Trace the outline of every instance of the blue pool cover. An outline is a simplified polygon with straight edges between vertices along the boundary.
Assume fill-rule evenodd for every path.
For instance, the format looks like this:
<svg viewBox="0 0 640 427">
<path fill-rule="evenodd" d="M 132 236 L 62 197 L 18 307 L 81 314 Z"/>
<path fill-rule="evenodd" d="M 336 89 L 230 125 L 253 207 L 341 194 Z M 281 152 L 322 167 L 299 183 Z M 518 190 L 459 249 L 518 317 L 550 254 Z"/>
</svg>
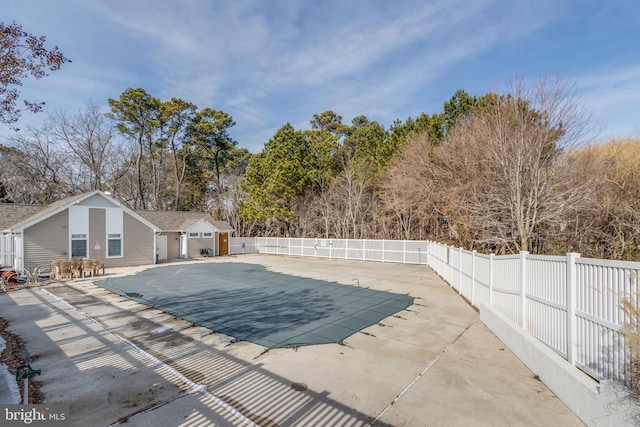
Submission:
<svg viewBox="0 0 640 427">
<path fill-rule="evenodd" d="M 260 265 L 244 263 L 197 263 L 192 264 L 177 264 L 149 269 L 131 276 L 108 278 L 94 283 L 113 292 L 188 321 L 235 338 L 261 345 L 268 348 L 289 347 L 337 342 L 414 304 L 410 296 L 283 274 L 269 271 Z"/>
</svg>

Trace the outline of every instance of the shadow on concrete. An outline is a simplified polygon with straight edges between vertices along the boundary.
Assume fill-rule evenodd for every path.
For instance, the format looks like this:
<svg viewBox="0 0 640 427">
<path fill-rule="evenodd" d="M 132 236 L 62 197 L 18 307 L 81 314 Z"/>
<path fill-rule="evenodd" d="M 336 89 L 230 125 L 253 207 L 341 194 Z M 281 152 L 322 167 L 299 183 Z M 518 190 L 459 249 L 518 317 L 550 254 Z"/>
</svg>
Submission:
<svg viewBox="0 0 640 427">
<path fill-rule="evenodd" d="M 102 424 L 108 419 L 125 421 L 146 409 L 161 406 L 184 395 L 174 391 L 169 397 L 166 390 L 155 390 L 153 386 L 145 392 L 131 389 L 141 369 L 151 369 L 154 376 L 159 376 L 188 391 L 199 390 L 201 399 L 218 417 L 222 416 L 232 425 L 238 420 L 219 406 L 223 402 L 259 426 L 297 425 L 366 425 L 374 421 L 374 417 L 360 412 L 330 398 L 328 391 L 316 391 L 265 370 L 260 363 L 251 364 L 202 342 L 185 333 L 192 325 L 177 321 L 175 327 L 166 328 L 167 316 L 157 312 L 158 322 L 142 316 L 140 312 L 149 310 L 137 304 L 132 309 L 123 309 L 107 303 L 99 296 L 91 296 L 70 285 L 48 288 L 50 292 L 73 306 L 77 312 L 96 312 L 82 322 L 83 333 L 110 349 L 108 353 L 96 346 L 70 356 L 70 362 L 76 366 L 68 375 L 78 375 L 80 366 L 85 379 L 93 388 L 81 402 L 104 401 L 95 395 L 108 390 L 108 400 L 122 405 L 114 418 L 102 418 Z M 112 335 L 117 335 L 127 342 L 128 346 L 117 345 L 107 338 Z M 53 343 L 64 346 L 68 342 L 77 342 L 80 337 L 70 337 Z M 74 385 L 60 382 L 56 388 L 67 388 Z M 386 423 L 376 422 L 376 426 L 386 426 Z M 205 420 L 212 415 L 200 414 Z M 105 378 L 105 374 L 112 374 L 112 379 Z M 144 381 L 145 387 L 149 388 L 149 381 Z M 113 375 L 121 370 L 124 375 Z M 43 328 L 43 334 L 51 332 Z M 39 298 L 46 304 L 46 298 Z M 51 326 L 63 328 L 66 325 Z M 199 387 L 205 385 L 206 391 Z"/>
</svg>

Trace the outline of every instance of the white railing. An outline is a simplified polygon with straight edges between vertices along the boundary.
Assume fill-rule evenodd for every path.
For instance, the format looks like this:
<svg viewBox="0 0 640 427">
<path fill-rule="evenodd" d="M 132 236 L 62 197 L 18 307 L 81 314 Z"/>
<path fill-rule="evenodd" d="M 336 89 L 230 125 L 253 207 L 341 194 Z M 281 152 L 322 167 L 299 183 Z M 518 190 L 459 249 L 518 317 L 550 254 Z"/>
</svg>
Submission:
<svg viewBox="0 0 640 427">
<path fill-rule="evenodd" d="M 622 333 L 624 324 L 629 321 L 620 302 L 625 298 L 638 302 L 640 263 L 581 258 L 579 254 L 571 253 L 564 256 L 550 256 L 532 255 L 527 252 L 504 256 L 486 255 L 430 241 L 362 240 L 289 238 L 231 238 L 230 253 L 260 253 L 293 256 L 335 258 L 355 260 L 423 264 L 431 268 L 474 306 L 483 304 L 492 306 L 576 366 L 597 380 L 625 380 L 625 364 L 629 359 L 629 352 Z"/>
</svg>

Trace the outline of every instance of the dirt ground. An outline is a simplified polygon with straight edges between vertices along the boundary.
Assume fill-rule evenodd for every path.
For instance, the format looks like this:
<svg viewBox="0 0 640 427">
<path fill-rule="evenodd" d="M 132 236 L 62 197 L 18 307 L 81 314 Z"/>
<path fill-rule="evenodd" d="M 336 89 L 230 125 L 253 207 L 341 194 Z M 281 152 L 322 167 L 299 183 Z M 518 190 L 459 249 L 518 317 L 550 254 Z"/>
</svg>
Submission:
<svg viewBox="0 0 640 427">
<path fill-rule="evenodd" d="M 0 354 L 0 364 L 4 365 L 8 367 L 9 372 L 14 373 L 21 364 L 34 362 L 39 358 L 36 356 L 32 356 L 27 353 L 25 343 L 21 338 L 7 330 L 8 326 L 8 322 L 4 318 L 0 317 L 0 336 L 5 340 L 6 348 Z M 29 378 L 29 403 L 36 404 L 42 402 L 42 396 L 40 392 L 41 384 L 35 375 Z M 22 382 L 20 388 L 22 391 Z"/>
</svg>

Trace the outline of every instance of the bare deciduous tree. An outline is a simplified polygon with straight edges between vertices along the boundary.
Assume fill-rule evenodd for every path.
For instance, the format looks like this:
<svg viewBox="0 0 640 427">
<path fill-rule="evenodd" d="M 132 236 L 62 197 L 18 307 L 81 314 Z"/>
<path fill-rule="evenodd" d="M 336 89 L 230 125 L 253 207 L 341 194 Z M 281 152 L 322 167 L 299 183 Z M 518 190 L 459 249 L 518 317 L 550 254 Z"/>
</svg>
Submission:
<svg viewBox="0 0 640 427">
<path fill-rule="evenodd" d="M 48 204 L 71 194 L 72 181 L 74 177 L 73 170 L 64 153 L 56 143 L 50 138 L 50 134 L 44 130 L 28 128 L 22 132 L 16 134 L 9 139 L 10 147 L 4 147 L 0 161 L 0 181 L 4 184 L 7 200 L 15 203 L 28 204 Z"/>
<path fill-rule="evenodd" d="M 589 135 L 588 118 L 579 105 L 571 87 L 560 79 L 545 79 L 533 84 L 528 84 L 521 78 L 510 80 L 508 93 L 485 105 L 475 113 L 472 119 L 455 128 L 447 140 L 447 145 L 464 147 L 467 160 L 471 154 L 474 165 L 460 165 L 464 170 L 475 165 L 479 175 L 467 184 L 466 200 L 461 205 L 477 221 L 478 231 L 492 231 L 495 235 L 487 237 L 503 241 L 515 250 L 531 250 L 531 244 L 542 237 L 545 229 L 562 217 L 563 212 L 585 196 L 586 183 L 577 187 L 564 185 L 563 164 L 563 155 L 570 149 L 585 143 Z"/>
<path fill-rule="evenodd" d="M 516 252 L 520 250 L 537 250 L 548 232 L 556 232 L 565 212 L 575 208 L 588 192 L 588 181 L 569 181 L 566 170 L 566 154 L 574 147 L 584 143 L 588 134 L 588 118 L 579 107 L 571 88 L 561 80 L 542 80 L 530 86 L 519 78 L 510 81 L 508 93 L 500 96 L 489 94 L 480 99 L 475 109 L 458 122 L 442 142 L 433 145 L 424 134 L 412 140 L 387 173 L 382 196 L 390 222 L 406 236 L 417 235 L 416 227 L 428 230 L 429 237 L 471 247 L 502 252 Z"/>
<path fill-rule="evenodd" d="M 104 190 L 105 179 L 109 180 L 109 164 L 108 159 L 113 157 L 114 142 L 113 127 L 107 120 L 97 103 L 89 101 L 86 105 L 86 109 L 73 117 L 61 112 L 52 114 L 49 118 L 47 129 L 55 140 L 64 146 L 66 151 L 70 154 L 69 161 L 73 162 L 78 168 L 77 172 L 88 181 L 82 186 L 81 191 L 89 191 L 97 189 Z"/>
</svg>

